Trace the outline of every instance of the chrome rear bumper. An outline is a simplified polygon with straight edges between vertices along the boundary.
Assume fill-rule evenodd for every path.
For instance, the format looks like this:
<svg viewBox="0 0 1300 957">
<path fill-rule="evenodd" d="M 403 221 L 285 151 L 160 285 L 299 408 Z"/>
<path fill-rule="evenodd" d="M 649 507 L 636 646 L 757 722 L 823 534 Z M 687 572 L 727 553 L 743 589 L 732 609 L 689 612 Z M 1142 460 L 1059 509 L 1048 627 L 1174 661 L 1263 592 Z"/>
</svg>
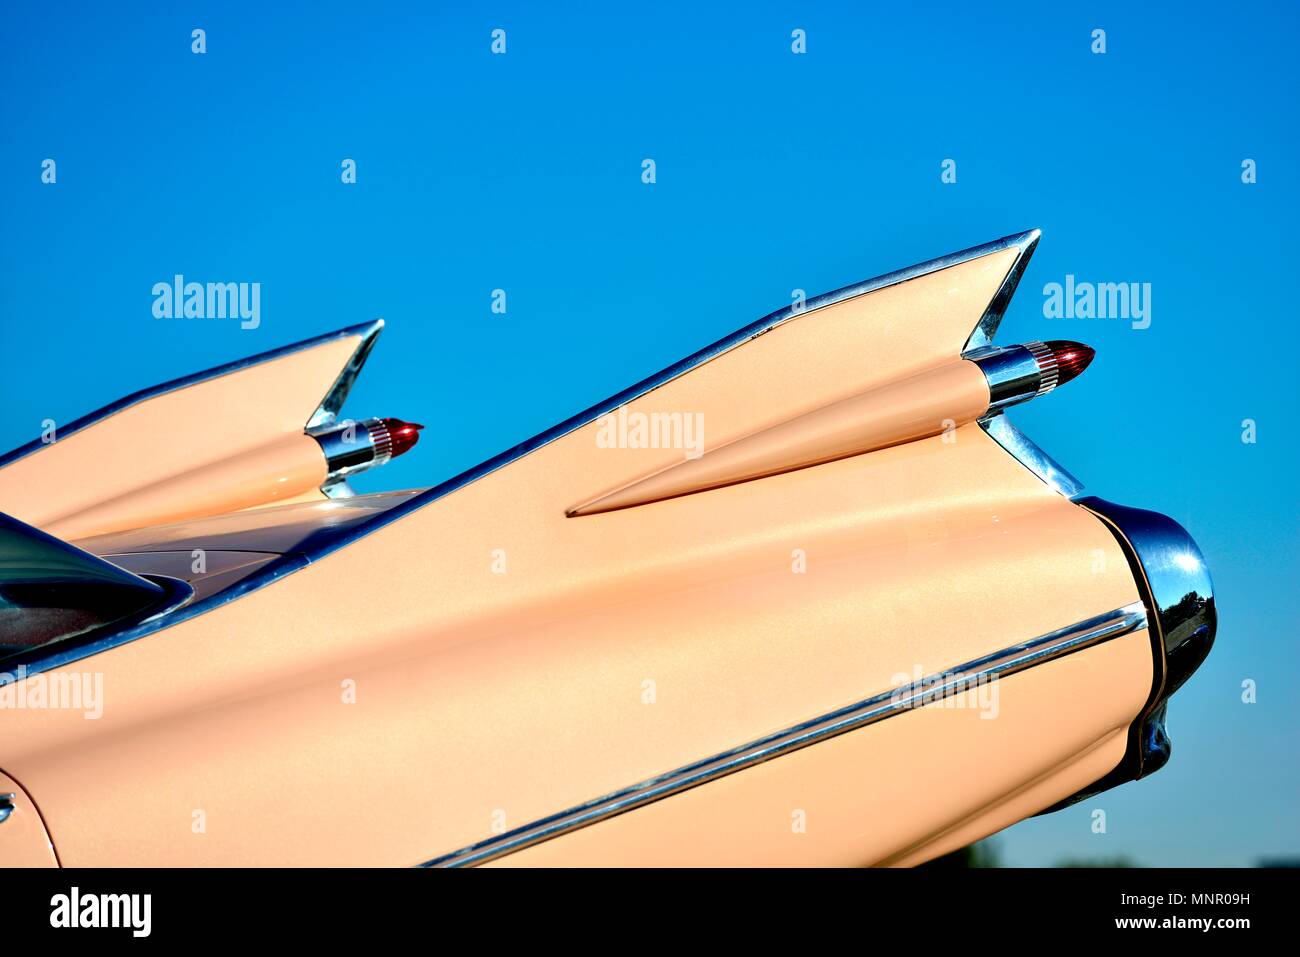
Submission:
<svg viewBox="0 0 1300 957">
<path fill-rule="evenodd" d="M 1204 557 L 1187 530 L 1163 514 L 1114 504 L 1096 497 L 1082 497 L 1075 501 L 1098 517 L 1113 534 L 1126 555 L 1146 608 L 1152 642 L 1153 682 L 1148 702 L 1130 729 L 1128 750 L 1119 765 L 1108 775 L 1047 811 L 1055 810 L 1115 786 L 1150 775 L 1168 763 L 1172 746 L 1165 726 L 1168 700 L 1204 661 L 1213 644 L 1218 627 L 1212 583 Z"/>
</svg>

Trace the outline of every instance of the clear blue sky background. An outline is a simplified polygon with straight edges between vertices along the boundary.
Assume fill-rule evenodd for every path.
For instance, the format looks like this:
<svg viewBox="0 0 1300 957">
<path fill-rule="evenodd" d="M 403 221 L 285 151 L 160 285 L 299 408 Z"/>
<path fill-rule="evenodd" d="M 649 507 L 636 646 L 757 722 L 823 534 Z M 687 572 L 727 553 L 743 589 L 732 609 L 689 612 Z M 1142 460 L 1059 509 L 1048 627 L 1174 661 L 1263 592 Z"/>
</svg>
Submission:
<svg viewBox="0 0 1300 957">
<path fill-rule="evenodd" d="M 1213 656 L 1170 706 L 1174 759 L 1159 775 L 1056 815 L 1023 823 L 997 839 L 1010 864 L 1123 854 L 1145 864 L 1249 864 L 1266 855 L 1300 855 L 1297 692 L 1296 309 L 1297 8 L 1294 3 L 865 4 L 750 3 L 723 10 L 704 4 L 496 4 L 456 13 L 447 4 L 331 3 L 5 3 L 0 15 L 0 318 L 4 357 L 0 449 L 30 441 L 46 417 L 65 422 L 138 388 L 379 315 L 389 324 L 346 411 L 407 417 L 431 426 L 417 452 L 359 483 L 366 489 L 427 485 L 458 472 L 787 302 L 795 286 L 816 293 L 1036 225 L 1045 236 L 998 339 L 1080 338 L 1099 349 L 1094 367 L 1075 385 L 1014 415 L 1019 425 L 1103 497 L 1173 514 L 1201 541 L 1215 577 L 1223 622 Z M 262 326 L 253 332 L 229 322 L 155 321 L 150 287 L 178 272 L 194 279 L 261 282 Z M 1044 319 L 1042 286 L 1069 273 L 1087 280 L 1151 282 L 1153 325 L 1141 332 L 1120 321 Z M 1090 808 L 1108 810 L 1109 834 L 1090 833 Z M 507 29 L 508 54 L 490 55 L 489 32 Z M 508 315 L 490 313 L 490 291 L 507 289 Z M 342 159 L 358 161 L 358 184 L 340 184 Z M 808 54 L 790 53 L 791 29 L 807 30 Z M 207 29 L 207 54 L 190 53 L 192 28 Z M 42 159 L 57 160 L 58 184 L 40 183 Z M 640 183 L 642 159 L 657 160 L 658 184 Z M 1241 184 L 1242 159 L 1257 160 L 1259 183 Z M 1258 704 L 1239 702 L 1244 678 L 1258 681 Z M 940 163 L 957 160 L 958 183 L 940 184 Z M 1107 30 L 1107 53 L 1090 53 L 1092 29 Z M 1241 443 L 1242 419 L 1258 422 L 1258 443 Z"/>
</svg>

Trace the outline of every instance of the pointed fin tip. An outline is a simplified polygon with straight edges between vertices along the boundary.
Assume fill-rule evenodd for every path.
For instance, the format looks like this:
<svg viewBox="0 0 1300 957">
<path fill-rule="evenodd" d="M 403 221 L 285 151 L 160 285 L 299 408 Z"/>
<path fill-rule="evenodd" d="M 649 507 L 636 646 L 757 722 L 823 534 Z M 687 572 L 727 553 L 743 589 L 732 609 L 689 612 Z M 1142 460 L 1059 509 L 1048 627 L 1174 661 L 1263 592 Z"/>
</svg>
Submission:
<svg viewBox="0 0 1300 957">
<path fill-rule="evenodd" d="M 360 341 L 330 389 L 322 399 L 303 428 L 311 428 L 331 423 L 336 419 L 359 373 L 385 324 L 381 317 L 367 322 L 349 326 L 302 343 L 300 348 L 335 339 L 356 335 L 360 337 Z"/>
<path fill-rule="evenodd" d="M 365 338 L 377 336 L 385 326 L 385 321 L 381 317 L 365 322 L 343 327 L 331 333 L 325 333 L 326 337 L 342 337 L 350 335 L 359 335 Z"/>
<path fill-rule="evenodd" d="M 1001 285 L 960 351 L 962 355 L 981 348 L 991 346 L 1004 314 L 1041 236 L 1041 230 L 1036 227 L 1026 231 L 1005 237 L 991 245 L 1018 249 L 1017 255 Z"/>
<path fill-rule="evenodd" d="M 1035 227 L 1021 233 L 1014 235 L 1013 239 L 1016 244 L 1022 247 L 1031 247 L 1037 243 L 1041 237 L 1041 229 Z"/>
</svg>

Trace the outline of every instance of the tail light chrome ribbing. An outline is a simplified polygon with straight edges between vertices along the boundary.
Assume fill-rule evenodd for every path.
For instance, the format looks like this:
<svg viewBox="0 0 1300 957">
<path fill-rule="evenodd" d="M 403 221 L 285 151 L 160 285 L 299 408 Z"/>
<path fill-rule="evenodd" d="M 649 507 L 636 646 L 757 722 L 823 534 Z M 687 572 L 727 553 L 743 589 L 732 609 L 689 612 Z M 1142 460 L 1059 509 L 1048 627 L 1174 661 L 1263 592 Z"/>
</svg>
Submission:
<svg viewBox="0 0 1300 957">
<path fill-rule="evenodd" d="M 1038 366 L 1039 374 L 1039 386 L 1036 396 L 1041 396 L 1053 390 L 1058 384 L 1058 366 L 1053 349 L 1044 342 L 1025 342 L 1025 348 L 1029 350 Z"/>
</svg>

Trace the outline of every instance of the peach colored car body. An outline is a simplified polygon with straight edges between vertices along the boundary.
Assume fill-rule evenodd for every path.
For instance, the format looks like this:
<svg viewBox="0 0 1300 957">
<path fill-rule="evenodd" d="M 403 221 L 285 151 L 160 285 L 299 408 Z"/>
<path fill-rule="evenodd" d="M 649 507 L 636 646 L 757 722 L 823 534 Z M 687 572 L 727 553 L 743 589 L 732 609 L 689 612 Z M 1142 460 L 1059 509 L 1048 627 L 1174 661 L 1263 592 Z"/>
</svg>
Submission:
<svg viewBox="0 0 1300 957">
<path fill-rule="evenodd" d="M 972 332 L 1028 252 L 1022 241 L 796 315 L 623 403 L 628 413 L 700 412 L 709 449 L 894 382 L 943 369 L 960 424 L 868 452 L 628 508 L 574 517 L 572 510 L 681 462 L 680 448 L 602 448 L 591 420 L 436 498 L 396 497 L 420 506 L 273 580 L 143 636 L 59 667 L 102 676 L 102 716 L 69 709 L 0 708 L 0 790 L 15 793 L 13 817 L 0 826 L 0 865 L 68 865 L 413 865 L 440 860 L 811 720 L 899 686 L 1147 599 L 1118 536 L 1095 514 L 1044 482 L 973 421 L 989 395 L 961 355 Z M 990 834 L 1082 791 L 1120 765 L 1161 681 L 1148 615 L 1119 635 L 997 679 L 996 712 L 937 700 L 549 834 L 467 861 L 496 865 L 910 865 Z M 0 468 L 0 509 L 101 556 L 180 550 L 270 522 L 323 521 L 346 505 L 315 491 L 323 475 L 289 447 L 362 344 L 357 332 L 143 399 Z M 189 417 L 207 423 L 200 435 L 166 427 Z M 411 600 L 381 605 L 377 596 L 397 592 Z M 263 479 L 239 480 L 251 461 Z"/>
</svg>

